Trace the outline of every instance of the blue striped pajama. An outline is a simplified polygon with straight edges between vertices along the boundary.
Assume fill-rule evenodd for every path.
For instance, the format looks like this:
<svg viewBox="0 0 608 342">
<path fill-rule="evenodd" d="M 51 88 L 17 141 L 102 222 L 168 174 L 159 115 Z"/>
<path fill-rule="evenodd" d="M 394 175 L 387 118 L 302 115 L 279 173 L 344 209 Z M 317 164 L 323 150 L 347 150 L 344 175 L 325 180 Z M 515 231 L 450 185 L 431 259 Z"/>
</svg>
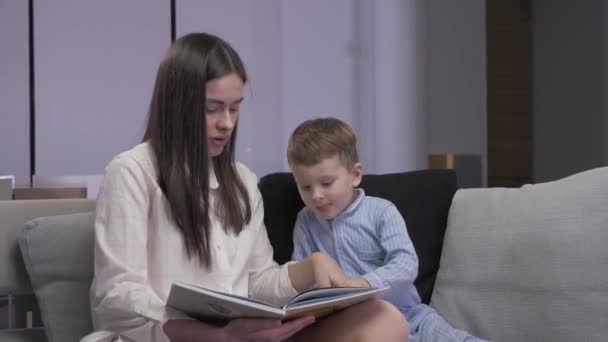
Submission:
<svg viewBox="0 0 608 342">
<path fill-rule="evenodd" d="M 317 217 L 309 208 L 304 208 L 298 215 L 294 230 L 294 245 L 293 260 L 297 261 L 314 252 L 323 252 L 333 257 L 350 278 L 364 277 L 371 286 L 378 287 L 390 286 L 391 290 L 382 298 L 394 304 L 408 319 L 410 328 L 410 341 L 462 341 L 476 338 L 452 327 L 427 305 L 421 304 L 421 300 L 414 284 L 418 271 L 418 259 L 403 218 L 394 204 L 386 200 L 365 195 L 363 189 L 357 189 L 358 194 L 356 200 L 346 209 L 332 220 L 327 220 Z"/>
</svg>

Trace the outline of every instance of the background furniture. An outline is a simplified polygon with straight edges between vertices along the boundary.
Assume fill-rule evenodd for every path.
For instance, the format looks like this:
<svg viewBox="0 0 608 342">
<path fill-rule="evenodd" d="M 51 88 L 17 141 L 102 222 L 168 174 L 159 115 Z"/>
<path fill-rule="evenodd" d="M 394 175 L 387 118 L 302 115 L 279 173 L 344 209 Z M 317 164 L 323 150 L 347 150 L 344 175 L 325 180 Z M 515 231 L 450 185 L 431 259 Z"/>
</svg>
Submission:
<svg viewBox="0 0 608 342">
<path fill-rule="evenodd" d="M 13 190 L 14 184 L 14 177 L 10 176 L 0 176 L 0 200 L 8 200 L 12 199 Z"/>
<path fill-rule="evenodd" d="M 13 199 L 18 200 L 26 200 L 49 199 L 87 198 L 87 187 L 53 187 L 45 188 L 35 187 L 33 188 L 15 188 L 13 194 Z"/>
<path fill-rule="evenodd" d="M 456 171 L 458 188 L 479 188 L 485 186 L 483 180 L 481 155 L 475 154 L 462 154 L 447 153 L 443 154 L 435 154 L 429 155 L 428 159 L 429 169 L 450 169 Z"/>
<path fill-rule="evenodd" d="M 430 170 L 387 175 L 365 175 L 362 185 L 368 194 L 384 196 L 394 201 L 404 216 L 420 260 L 419 276 L 415 283 L 423 298 L 451 323 L 486 339 L 501 341 L 604 341 L 607 335 L 608 309 L 608 251 L 604 246 L 608 237 L 608 167 L 591 170 L 556 181 L 513 189 L 497 188 L 456 190 L 454 172 L 449 170 Z M 81 212 L 93 210 L 93 202 L 87 200 L 55 201 L 0 201 L 0 222 L 2 229 L 2 248 L 0 290 L 30 291 L 14 232 L 20 229 L 19 243 L 40 307 L 49 341 L 76 341 L 90 326 L 90 317 L 83 311 L 72 310 L 74 306 L 84 310 L 88 305 L 88 289 L 92 274 L 92 249 L 93 217 L 92 213 L 47 217 L 63 211 Z M 301 203 L 290 174 L 273 174 L 261 178 L 259 183 L 266 211 L 265 223 L 278 261 L 286 261 L 291 253 L 293 221 Z M 60 303 L 61 297 L 73 301 L 67 311 Z M 20 335 L 15 341 L 36 341 Z M 68 286 L 54 286 L 62 282 L 69 282 Z M 25 224 L 32 217 L 42 217 Z M 6 337 L 0 331 L 0 340 Z"/>
<path fill-rule="evenodd" d="M 77 175 L 52 176 L 47 175 L 37 174 L 33 176 L 33 187 L 38 188 L 46 188 L 50 189 L 57 188 L 76 188 L 80 189 L 84 188 L 85 190 L 83 198 L 96 199 L 98 194 L 99 189 L 103 181 L 103 175 L 99 174 Z M 81 192 L 79 196 L 83 196 Z"/>
<path fill-rule="evenodd" d="M 83 212 L 90 212 L 94 210 L 95 202 L 90 200 L 82 199 L 64 199 L 62 200 L 12 200 L 0 201 L 0 296 L 16 296 L 29 294 L 33 292 L 32 286 L 23 261 L 22 255 L 17 242 L 17 236 L 23 229 L 25 223 L 35 218 Z M 42 327 L 32 329 L 18 329 L 0 330 L 0 341 L 45 341 L 45 335 Z M 79 245 L 75 245 L 69 236 L 63 236 L 57 241 L 62 245 L 56 252 L 67 251 L 71 249 L 81 252 L 81 256 L 92 255 L 92 250 L 83 248 Z M 78 262 L 79 257 L 68 262 Z M 53 237 L 49 237 L 49 242 L 53 240 Z M 34 321 L 41 318 L 33 317 Z"/>
</svg>

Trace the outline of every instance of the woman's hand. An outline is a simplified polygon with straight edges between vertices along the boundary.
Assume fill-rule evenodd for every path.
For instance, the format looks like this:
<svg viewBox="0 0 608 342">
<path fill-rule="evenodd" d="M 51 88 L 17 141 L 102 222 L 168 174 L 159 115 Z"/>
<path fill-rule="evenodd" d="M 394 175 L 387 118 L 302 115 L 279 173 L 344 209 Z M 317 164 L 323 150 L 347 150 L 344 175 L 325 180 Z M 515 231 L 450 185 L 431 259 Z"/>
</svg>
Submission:
<svg viewBox="0 0 608 342">
<path fill-rule="evenodd" d="M 277 319 L 236 319 L 231 321 L 224 327 L 223 332 L 224 338 L 221 340 L 229 342 L 254 341 L 261 341 L 276 342 L 283 341 L 314 322 L 314 316 L 306 316 L 284 322 Z"/>
</svg>

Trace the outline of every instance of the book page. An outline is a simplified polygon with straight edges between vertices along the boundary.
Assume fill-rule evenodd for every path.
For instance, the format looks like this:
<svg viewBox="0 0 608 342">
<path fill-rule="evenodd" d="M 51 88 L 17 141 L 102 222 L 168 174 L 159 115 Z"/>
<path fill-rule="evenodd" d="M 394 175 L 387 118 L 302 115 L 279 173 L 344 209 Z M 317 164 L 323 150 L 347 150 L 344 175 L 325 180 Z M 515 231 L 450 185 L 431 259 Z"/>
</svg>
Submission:
<svg viewBox="0 0 608 342">
<path fill-rule="evenodd" d="M 311 300 L 319 298 L 323 298 L 327 299 L 332 297 L 341 296 L 346 294 L 366 292 L 370 292 L 371 288 L 361 287 L 331 287 L 329 288 L 319 288 L 306 291 L 299 294 L 294 297 L 289 301 L 288 306 L 297 303 Z"/>
<path fill-rule="evenodd" d="M 253 302 L 259 304 L 270 306 L 276 308 L 280 308 L 280 307 L 268 302 L 251 297 L 247 297 L 229 293 L 213 290 L 195 285 L 181 282 L 175 282 L 183 287 L 196 290 L 197 289 L 201 290 L 204 292 L 209 292 L 217 294 L 219 296 L 225 296 L 246 301 Z"/>
<path fill-rule="evenodd" d="M 334 294 L 328 297 L 320 297 L 312 298 L 310 297 L 306 300 L 288 304 L 286 308 L 286 318 L 291 319 L 302 316 L 312 314 L 319 318 L 369 299 L 378 297 L 385 292 L 389 290 L 389 286 L 384 288 L 346 288 L 338 289 L 338 294 L 334 291 L 328 291 Z"/>
<path fill-rule="evenodd" d="M 175 282 L 172 286 L 166 305 L 179 310 L 193 317 L 201 319 L 222 319 L 227 320 L 237 318 L 282 318 L 284 315 L 284 310 L 273 305 L 241 296 L 223 293 L 179 282 Z"/>
</svg>

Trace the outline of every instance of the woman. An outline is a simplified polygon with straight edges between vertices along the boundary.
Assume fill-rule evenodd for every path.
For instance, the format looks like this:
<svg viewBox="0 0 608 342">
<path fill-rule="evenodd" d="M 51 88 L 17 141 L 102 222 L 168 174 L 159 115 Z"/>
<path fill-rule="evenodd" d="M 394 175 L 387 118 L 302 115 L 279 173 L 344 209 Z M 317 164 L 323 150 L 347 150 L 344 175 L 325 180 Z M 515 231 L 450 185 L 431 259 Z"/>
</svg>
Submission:
<svg viewBox="0 0 608 342">
<path fill-rule="evenodd" d="M 296 340 L 324 339 L 333 341 L 374 338 L 380 340 L 407 340 L 407 323 L 395 308 L 383 301 L 367 301 L 314 323 L 314 317 L 303 317 L 289 322 L 267 319 L 237 319 L 221 326 L 192 319 L 164 305 L 172 282 L 181 281 L 209 288 L 281 303 L 316 283 L 322 286 L 339 285 L 345 277 L 334 260 L 326 255 L 317 253 L 300 262 L 278 266 L 272 259 L 272 251 L 263 222 L 263 208 L 255 174 L 233 159 L 239 110 L 247 77 L 241 58 L 224 40 L 210 34 L 198 33 L 181 37 L 169 49 L 158 70 L 146 132 L 142 143 L 114 158 L 108 166 L 98 200 L 95 223 L 95 275 L 91 290 L 91 307 L 95 329 L 137 341 L 281 341 L 290 337 Z M 104 333 L 90 335 L 86 340 L 97 340 Z"/>
</svg>

